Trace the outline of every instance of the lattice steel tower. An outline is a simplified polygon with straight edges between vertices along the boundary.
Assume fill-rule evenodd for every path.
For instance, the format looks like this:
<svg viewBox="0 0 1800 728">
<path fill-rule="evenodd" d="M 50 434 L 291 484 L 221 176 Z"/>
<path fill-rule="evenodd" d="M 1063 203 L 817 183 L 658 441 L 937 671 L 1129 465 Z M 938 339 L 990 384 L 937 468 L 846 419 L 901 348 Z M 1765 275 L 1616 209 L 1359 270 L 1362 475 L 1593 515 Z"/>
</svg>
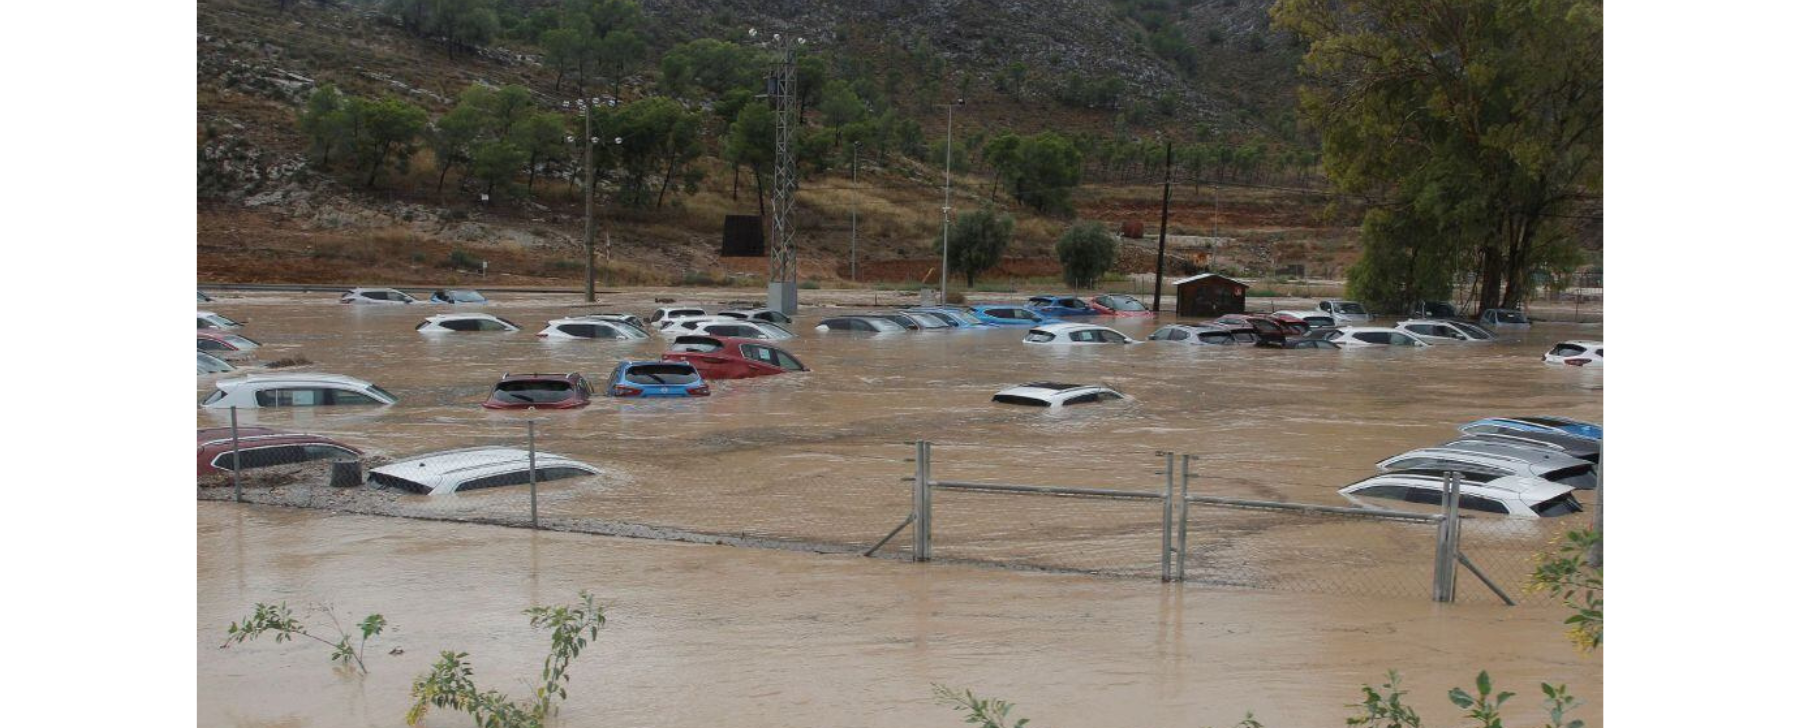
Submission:
<svg viewBox="0 0 1800 728">
<path fill-rule="evenodd" d="M 771 204 L 772 214 L 770 229 L 770 270 L 767 307 L 791 315 L 797 310 L 797 259 L 795 246 L 793 213 L 797 182 L 793 150 L 795 126 L 799 121 L 796 117 L 796 47 L 805 43 L 804 38 L 785 38 L 775 33 L 773 45 L 778 54 L 778 61 L 768 81 L 768 96 L 775 110 L 776 124 L 774 179 Z"/>
</svg>

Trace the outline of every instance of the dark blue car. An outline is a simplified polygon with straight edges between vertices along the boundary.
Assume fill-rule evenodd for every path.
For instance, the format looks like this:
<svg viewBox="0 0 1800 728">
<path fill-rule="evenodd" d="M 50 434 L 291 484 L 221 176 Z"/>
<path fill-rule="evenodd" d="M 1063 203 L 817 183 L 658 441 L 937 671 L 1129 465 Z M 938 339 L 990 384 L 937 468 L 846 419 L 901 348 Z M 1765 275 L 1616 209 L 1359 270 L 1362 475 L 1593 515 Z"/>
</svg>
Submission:
<svg viewBox="0 0 1800 728">
<path fill-rule="evenodd" d="M 978 305 L 970 307 L 970 313 L 982 322 L 997 326 L 1036 326 L 1051 323 L 1061 323 L 1060 319 L 1051 317 L 1024 307 L 1008 305 Z"/>
<path fill-rule="evenodd" d="M 675 361 L 622 361 L 611 373 L 605 393 L 613 397 L 656 398 L 710 396 L 710 389 L 698 371 L 690 363 Z"/>
<path fill-rule="evenodd" d="M 1486 418 L 1465 424 L 1460 428 L 1465 432 L 1491 431 L 1495 429 L 1568 434 L 1597 441 L 1602 440 L 1603 428 L 1599 425 L 1557 416 L 1519 416 Z"/>
<path fill-rule="evenodd" d="M 1029 299 L 1028 307 L 1043 315 L 1057 318 L 1097 316 L 1102 313 L 1080 297 L 1070 296 L 1034 296 Z"/>
</svg>

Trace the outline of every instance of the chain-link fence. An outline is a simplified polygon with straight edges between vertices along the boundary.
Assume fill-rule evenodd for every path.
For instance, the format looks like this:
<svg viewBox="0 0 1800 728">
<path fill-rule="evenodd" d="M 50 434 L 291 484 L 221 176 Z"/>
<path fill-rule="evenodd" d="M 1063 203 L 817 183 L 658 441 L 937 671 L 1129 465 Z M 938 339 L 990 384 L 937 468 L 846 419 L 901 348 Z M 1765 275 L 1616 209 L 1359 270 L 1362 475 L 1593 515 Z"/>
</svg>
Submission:
<svg viewBox="0 0 1800 728">
<path fill-rule="evenodd" d="M 383 422 L 391 435 L 427 445 L 398 454 L 365 453 L 335 436 L 240 424 L 234 408 L 228 425 L 199 431 L 199 497 L 360 513 L 696 542 L 984 564 L 1006 567 L 1193 582 L 1214 587 L 1268 589 L 1370 597 L 1502 600 L 1539 605 L 1549 598 L 1527 588 L 1539 554 L 1552 549 L 1563 528 L 1555 520 L 1464 516 L 1452 497 L 1439 513 L 1424 513 L 1234 498 L 1191 491 L 1197 457 L 1151 452 L 1082 453 L 1081 448 L 1043 449 L 1034 473 L 983 463 L 981 445 L 914 443 L 878 457 L 855 451 L 784 454 L 777 478 L 748 475 L 727 461 L 707 470 L 672 454 L 669 463 L 621 467 L 595 455 L 596 443 L 581 433 L 529 420 Z M 1455 588 L 1459 562 L 1466 579 Z"/>
</svg>

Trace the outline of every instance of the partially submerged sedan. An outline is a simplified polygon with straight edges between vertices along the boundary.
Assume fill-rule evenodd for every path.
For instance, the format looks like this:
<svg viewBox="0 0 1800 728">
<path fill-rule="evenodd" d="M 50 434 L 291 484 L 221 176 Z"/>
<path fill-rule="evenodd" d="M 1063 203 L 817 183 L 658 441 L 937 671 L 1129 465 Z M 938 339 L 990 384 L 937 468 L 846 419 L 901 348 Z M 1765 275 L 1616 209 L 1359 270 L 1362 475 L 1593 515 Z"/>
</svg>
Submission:
<svg viewBox="0 0 1800 728">
<path fill-rule="evenodd" d="M 473 290 L 436 290 L 431 294 L 429 299 L 431 303 L 444 304 L 465 304 L 476 305 L 485 304 L 490 302 L 483 294 Z"/>
<path fill-rule="evenodd" d="M 691 364 L 684 361 L 622 361 L 609 376 L 606 394 L 613 397 L 634 398 L 669 398 L 707 396 L 711 394 L 710 389 L 697 369 Z"/>
<path fill-rule="evenodd" d="M 996 403 L 1036 407 L 1055 408 L 1079 404 L 1097 403 L 1124 399 L 1123 395 L 1108 387 L 1097 385 L 1085 385 L 1051 382 L 1033 382 L 1009 388 L 996 393 L 990 400 Z"/>
<path fill-rule="evenodd" d="M 552 339 L 642 340 L 649 338 L 648 334 L 637 328 L 621 322 L 606 321 L 588 317 L 556 319 L 549 321 L 547 327 L 538 333 L 537 336 Z"/>
<path fill-rule="evenodd" d="M 1373 321 L 1373 315 L 1359 302 L 1355 301 L 1330 299 L 1323 301 L 1318 305 L 1318 309 L 1332 317 L 1338 325 L 1367 323 Z"/>
<path fill-rule="evenodd" d="M 197 474 L 201 476 L 322 460 L 356 460 L 363 454 L 357 448 L 322 435 L 286 432 L 263 427 L 244 426 L 237 428 L 237 451 L 234 458 L 232 432 L 230 427 L 206 428 L 197 430 Z"/>
<path fill-rule="evenodd" d="M 236 367 L 222 359 L 204 351 L 197 351 L 197 375 L 202 375 L 218 373 L 224 373 L 234 371 Z"/>
<path fill-rule="evenodd" d="M 1025 344 L 1049 345 L 1133 344 L 1138 342 L 1113 329 L 1098 325 L 1071 323 L 1057 323 L 1032 328 L 1023 339 Z"/>
<path fill-rule="evenodd" d="M 827 332 L 896 333 L 906 332 L 906 328 L 885 318 L 869 316 L 843 316 L 823 319 L 815 328 L 819 332 Z"/>
<path fill-rule="evenodd" d="M 520 330 L 516 324 L 503 318 L 489 314 L 479 313 L 433 314 L 416 326 L 415 330 L 425 333 L 464 332 L 515 332 Z"/>
<path fill-rule="evenodd" d="M 197 330 L 222 330 L 242 328 L 243 324 L 222 315 L 209 311 L 197 311 Z"/>
<path fill-rule="evenodd" d="M 700 324 L 693 330 L 697 334 L 748 339 L 769 340 L 783 340 L 795 338 L 794 334 L 778 324 L 751 320 L 730 320 L 723 322 L 715 322 Z"/>
<path fill-rule="evenodd" d="M 408 294 L 393 288 L 353 288 L 340 296 L 339 302 L 347 304 L 385 304 L 392 305 L 417 303 L 416 299 Z"/>
<path fill-rule="evenodd" d="M 1441 343 L 1488 342 L 1494 339 L 1493 333 L 1476 324 L 1450 320 L 1426 319 L 1408 319 L 1397 324 L 1396 328 L 1418 337 L 1430 343 Z"/>
<path fill-rule="evenodd" d="M 1525 329 L 1531 326 L 1530 319 L 1521 311 L 1514 309 L 1489 309 L 1482 312 L 1478 319 L 1479 323 L 1491 329 Z"/>
<path fill-rule="evenodd" d="M 690 335 L 677 338 L 673 348 L 662 356 L 664 361 L 684 362 L 694 367 L 706 381 L 757 377 L 793 372 L 809 371 L 798 359 L 788 352 L 763 341 L 729 337 Z"/>
<path fill-rule="evenodd" d="M 1542 357 L 1546 364 L 1582 367 L 1603 367 L 1604 359 L 1603 352 L 1604 342 L 1585 340 L 1573 340 L 1558 343 Z"/>
<path fill-rule="evenodd" d="M 410 493 L 435 496 L 495 487 L 524 485 L 533 481 L 533 453 L 521 448 L 491 446 L 442 451 L 401 460 L 370 470 L 367 480 L 372 486 L 397 489 Z M 599 468 L 560 455 L 539 451 L 535 455 L 535 480 L 539 483 L 601 474 Z"/>
<path fill-rule="evenodd" d="M 1119 317 L 1148 317 L 1156 314 L 1135 297 L 1122 294 L 1106 294 L 1090 299 L 1090 303 L 1098 314 Z"/>
<path fill-rule="evenodd" d="M 1519 518 L 1545 518 L 1579 513 L 1582 509 L 1571 487 L 1537 479 L 1482 473 L 1465 473 L 1458 489 L 1457 507 L 1461 513 L 1488 513 Z M 1381 507 L 1362 499 L 1366 498 L 1390 500 L 1422 506 L 1441 507 L 1447 497 L 1442 473 L 1423 471 L 1400 471 L 1381 474 L 1347 485 L 1338 492 L 1359 506 L 1374 508 Z"/>
<path fill-rule="evenodd" d="M 217 382 L 215 391 L 202 402 L 201 406 L 210 409 L 350 405 L 392 405 L 398 401 L 396 396 L 372 383 L 346 375 L 296 373 L 272 375 L 252 375 Z"/>
<path fill-rule="evenodd" d="M 1371 327 L 1345 327 L 1326 332 L 1319 338 L 1339 344 L 1342 348 L 1394 347 L 1429 347 L 1430 345 L 1412 334 L 1389 328 Z"/>
<path fill-rule="evenodd" d="M 247 352 L 254 350 L 260 347 L 259 343 L 244 336 L 219 330 L 203 330 L 197 332 L 197 350 L 209 352 L 219 355 Z"/>
<path fill-rule="evenodd" d="M 1594 464 L 1568 455 L 1547 450 L 1530 450 L 1497 443 L 1461 443 L 1422 448 L 1397 455 L 1377 463 L 1377 468 L 1383 472 L 1404 470 L 1419 471 L 1475 473 L 1536 478 L 1578 489 L 1594 489 L 1598 483 Z"/>
<path fill-rule="evenodd" d="M 481 405 L 488 409 L 573 409 L 586 406 L 591 403 L 592 390 L 586 378 L 578 373 L 556 374 L 518 374 L 506 373 L 489 396 Z"/>
<path fill-rule="evenodd" d="M 1150 335 L 1149 340 L 1200 345 L 1235 345 L 1239 343 L 1231 331 L 1225 328 L 1208 324 L 1169 324 L 1158 329 Z"/>
<path fill-rule="evenodd" d="M 660 327 L 661 323 L 666 319 L 673 318 L 683 318 L 703 316 L 707 315 L 703 308 L 692 306 L 667 306 L 657 308 L 648 320 L 649 325 Z"/>
<path fill-rule="evenodd" d="M 1498 432 L 1509 434 L 1532 434 L 1541 433 L 1564 434 L 1596 441 L 1602 440 L 1603 431 L 1601 425 L 1555 416 L 1516 416 L 1483 418 L 1460 426 L 1458 430 L 1470 434 L 1484 434 Z"/>
<path fill-rule="evenodd" d="M 978 305 L 970 307 L 969 311 L 982 322 L 998 326 L 1036 326 L 1053 323 L 1061 323 L 1060 320 L 1043 315 L 1023 307 L 1003 305 Z"/>
<path fill-rule="evenodd" d="M 1042 315 L 1054 318 L 1095 316 L 1100 315 L 1100 311 L 1078 296 L 1051 296 L 1045 295 L 1029 297 L 1027 307 Z"/>
</svg>

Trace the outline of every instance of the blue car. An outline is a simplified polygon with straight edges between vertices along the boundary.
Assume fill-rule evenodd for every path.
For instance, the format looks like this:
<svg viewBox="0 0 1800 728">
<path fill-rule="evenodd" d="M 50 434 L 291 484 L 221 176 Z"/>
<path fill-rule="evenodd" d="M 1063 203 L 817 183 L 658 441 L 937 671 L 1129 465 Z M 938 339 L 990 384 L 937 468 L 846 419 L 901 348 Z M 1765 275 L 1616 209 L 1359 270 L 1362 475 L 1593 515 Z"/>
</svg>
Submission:
<svg viewBox="0 0 1800 728">
<path fill-rule="evenodd" d="M 623 361 L 611 372 L 605 394 L 614 397 L 655 398 L 709 396 L 710 389 L 698 371 L 690 363 L 679 361 Z"/>
<path fill-rule="evenodd" d="M 943 321 L 950 327 L 957 328 L 987 327 L 991 326 L 967 311 L 957 307 L 923 307 L 903 309 L 905 313 L 928 315 Z"/>
<path fill-rule="evenodd" d="M 1029 299 L 1028 308 L 1043 315 L 1058 318 L 1089 316 L 1097 316 L 1102 313 L 1090 305 L 1087 301 L 1075 296 L 1034 296 Z"/>
<path fill-rule="evenodd" d="M 1556 433 L 1571 435 L 1597 441 L 1602 440 L 1603 428 L 1595 424 L 1562 417 L 1548 416 L 1523 416 L 1486 418 L 1462 425 L 1459 429 L 1469 433 L 1492 432 L 1496 430 L 1510 430 L 1527 432 Z"/>
<path fill-rule="evenodd" d="M 1018 327 L 1037 326 L 1052 323 L 1061 323 L 1060 319 L 1050 317 L 1024 307 L 1005 305 L 979 305 L 970 307 L 970 313 L 984 323 L 997 326 Z"/>
</svg>

